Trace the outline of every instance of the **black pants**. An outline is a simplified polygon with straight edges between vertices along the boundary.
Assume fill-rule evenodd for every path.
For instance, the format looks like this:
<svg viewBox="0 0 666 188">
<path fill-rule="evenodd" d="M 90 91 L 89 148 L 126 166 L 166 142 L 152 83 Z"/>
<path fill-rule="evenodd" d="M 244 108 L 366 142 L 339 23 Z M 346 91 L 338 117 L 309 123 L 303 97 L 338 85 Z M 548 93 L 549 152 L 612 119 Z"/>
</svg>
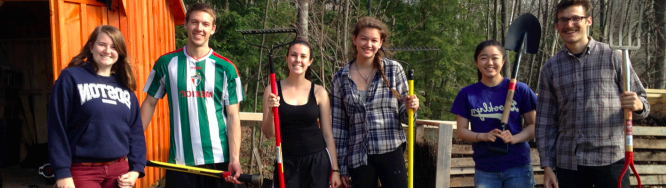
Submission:
<svg viewBox="0 0 666 188">
<path fill-rule="evenodd" d="M 303 156 L 297 156 L 283 155 L 283 163 L 285 184 L 285 188 L 329 188 L 329 181 L 331 173 L 331 162 L 327 150 L 323 150 L 323 151 L 316 153 Z M 274 187 L 279 187 L 279 180 L 278 171 L 276 168 L 273 173 L 274 181 Z M 277 164 L 274 165 L 277 169 Z"/>
<path fill-rule="evenodd" d="M 358 188 L 374 188 L 378 187 L 378 178 L 380 182 L 381 180 L 382 188 L 407 188 L 407 173 L 404 156 L 403 156 L 405 149 L 405 145 L 404 143 L 394 151 L 387 153 L 367 156 L 368 164 L 350 170 L 350 173 L 352 180 L 353 187 Z"/>
<path fill-rule="evenodd" d="M 195 188 L 193 187 L 202 188 L 241 188 L 244 186 L 226 182 L 224 179 L 181 172 L 175 171 L 166 170 L 166 176 L 165 174 L 166 182 L 166 188 Z M 214 164 L 197 165 L 196 167 L 227 171 L 229 163 L 216 163 Z"/>
<path fill-rule="evenodd" d="M 577 166 L 578 171 L 557 168 L 556 173 L 559 187 L 570 188 L 590 188 L 594 187 L 599 188 L 617 188 L 617 182 L 624 163 L 624 158 L 612 164 L 605 166 Z M 629 168 L 623 177 L 622 182 L 622 188 L 629 188 L 630 184 L 629 178 L 631 170 Z"/>
</svg>

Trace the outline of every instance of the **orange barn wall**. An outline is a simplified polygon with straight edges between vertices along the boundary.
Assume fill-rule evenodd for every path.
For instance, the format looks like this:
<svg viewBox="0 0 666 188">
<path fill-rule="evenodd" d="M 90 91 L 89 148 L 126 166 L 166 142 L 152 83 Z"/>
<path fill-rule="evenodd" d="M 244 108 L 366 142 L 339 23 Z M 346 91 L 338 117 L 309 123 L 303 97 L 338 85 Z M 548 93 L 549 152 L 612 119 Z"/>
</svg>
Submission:
<svg viewBox="0 0 666 188">
<path fill-rule="evenodd" d="M 101 24 L 107 24 L 112 25 L 120 29 L 125 39 L 131 62 L 134 66 L 137 84 L 136 94 L 140 103 L 145 99 L 145 93 L 141 91 L 153 66 L 156 59 L 161 55 L 176 49 L 175 44 L 175 23 L 182 23 L 182 21 L 174 21 L 173 6 L 177 6 L 176 10 L 182 9 L 180 0 L 114 0 L 110 10 L 105 5 L 94 0 L 50 0 L 52 48 L 53 57 L 53 70 L 54 80 L 56 80 L 61 70 L 65 68 L 69 62 L 80 50 L 95 27 Z M 169 131 L 168 106 L 166 100 L 160 100 L 156 108 L 149 127 L 145 132 L 147 148 L 147 160 L 167 161 L 169 144 Z M 149 187 L 164 176 L 165 170 L 150 167 L 145 167 L 146 176 L 138 180 L 136 184 L 139 188 Z M 175 18 L 180 19 L 184 18 L 183 12 L 176 11 Z"/>
</svg>

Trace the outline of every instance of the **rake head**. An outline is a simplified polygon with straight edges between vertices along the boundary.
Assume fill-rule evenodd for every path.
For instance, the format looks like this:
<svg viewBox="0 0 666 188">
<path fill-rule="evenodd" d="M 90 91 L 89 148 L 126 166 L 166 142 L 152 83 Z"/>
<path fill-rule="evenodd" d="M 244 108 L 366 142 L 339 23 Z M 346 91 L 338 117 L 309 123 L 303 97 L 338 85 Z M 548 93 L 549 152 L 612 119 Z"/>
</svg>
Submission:
<svg viewBox="0 0 666 188">
<path fill-rule="evenodd" d="M 247 30 L 237 30 L 237 32 L 240 32 L 243 36 L 243 40 L 244 38 L 245 42 L 253 46 L 254 46 L 267 49 L 271 54 L 274 48 L 275 49 L 285 45 L 288 44 L 287 39 L 289 39 L 291 35 L 292 34 L 296 34 L 296 36 L 299 34 L 298 33 L 297 29 L 293 28 L 271 28 L 273 29 L 269 29 Z M 252 43 L 247 40 L 246 35 L 265 34 L 279 34 L 282 33 L 286 33 L 290 34 L 288 35 L 280 42 L 270 46 L 266 46 L 259 44 Z M 296 40 L 297 37 L 295 37 L 294 37 L 292 41 Z"/>
<path fill-rule="evenodd" d="M 237 30 L 237 32 L 239 32 L 244 35 L 249 34 L 265 34 L 284 33 L 297 33 L 297 30 L 294 28 L 274 28 L 272 29 L 267 29 L 249 30 Z"/>
<path fill-rule="evenodd" d="M 608 40 L 611 48 L 617 50 L 638 50 L 641 46 L 641 40 L 642 28 L 641 24 L 643 19 L 643 13 L 644 7 L 647 1 L 639 0 L 615 0 L 610 2 L 610 14 L 607 18 L 607 22 L 609 26 L 609 31 L 610 35 Z"/>
</svg>

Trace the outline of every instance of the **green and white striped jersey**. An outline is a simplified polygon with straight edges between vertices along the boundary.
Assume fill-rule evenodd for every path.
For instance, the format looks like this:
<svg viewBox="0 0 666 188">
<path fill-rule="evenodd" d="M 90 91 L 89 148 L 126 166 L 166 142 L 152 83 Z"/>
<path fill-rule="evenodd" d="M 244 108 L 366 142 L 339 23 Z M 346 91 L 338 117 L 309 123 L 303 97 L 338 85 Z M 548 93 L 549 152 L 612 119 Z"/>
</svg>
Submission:
<svg viewBox="0 0 666 188">
<path fill-rule="evenodd" d="M 237 69 L 232 62 L 216 53 L 211 49 L 209 53 L 202 58 L 196 59 L 188 55 L 185 47 L 161 56 L 156 62 L 143 89 L 148 95 L 161 99 L 167 93 L 170 117 L 170 139 L 169 162 L 188 166 L 207 164 L 229 162 L 229 153 L 226 126 L 227 115 L 225 106 L 239 103 L 244 99 L 241 82 Z"/>
</svg>

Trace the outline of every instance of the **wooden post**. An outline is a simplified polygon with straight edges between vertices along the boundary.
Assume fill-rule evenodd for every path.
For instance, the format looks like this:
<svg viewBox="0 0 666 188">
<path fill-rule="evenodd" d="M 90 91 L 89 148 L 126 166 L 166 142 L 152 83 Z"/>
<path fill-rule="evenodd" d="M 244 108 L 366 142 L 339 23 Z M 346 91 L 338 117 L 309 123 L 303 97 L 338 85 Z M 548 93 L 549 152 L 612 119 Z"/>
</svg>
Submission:
<svg viewBox="0 0 666 188">
<path fill-rule="evenodd" d="M 416 124 L 414 128 L 415 128 L 415 135 L 414 133 L 415 138 L 414 140 L 415 144 L 421 144 L 425 142 L 425 141 L 424 124 Z"/>
<path fill-rule="evenodd" d="M 263 166 L 262 161 L 257 148 L 254 148 L 252 151 L 253 155 L 257 162 L 257 166 L 259 173 L 259 175 L 263 177 Z"/>
<path fill-rule="evenodd" d="M 439 129 L 437 158 L 436 181 L 436 187 L 441 188 L 448 188 L 450 185 L 450 169 L 451 155 L 452 137 L 452 133 L 453 133 L 451 124 L 440 124 Z"/>
<path fill-rule="evenodd" d="M 255 147 L 254 142 L 255 144 L 255 136 L 256 126 L 252 126 L 251 145 L 251 150 L 249 151 L 254 151 Z M 254 163 L 255 157 L 253 154 L 251 157 L 251 162 L 249 164 L 250 168 L 249 171 L 250 175 L 252 173 L 254 168 Z"/>
</svg>

